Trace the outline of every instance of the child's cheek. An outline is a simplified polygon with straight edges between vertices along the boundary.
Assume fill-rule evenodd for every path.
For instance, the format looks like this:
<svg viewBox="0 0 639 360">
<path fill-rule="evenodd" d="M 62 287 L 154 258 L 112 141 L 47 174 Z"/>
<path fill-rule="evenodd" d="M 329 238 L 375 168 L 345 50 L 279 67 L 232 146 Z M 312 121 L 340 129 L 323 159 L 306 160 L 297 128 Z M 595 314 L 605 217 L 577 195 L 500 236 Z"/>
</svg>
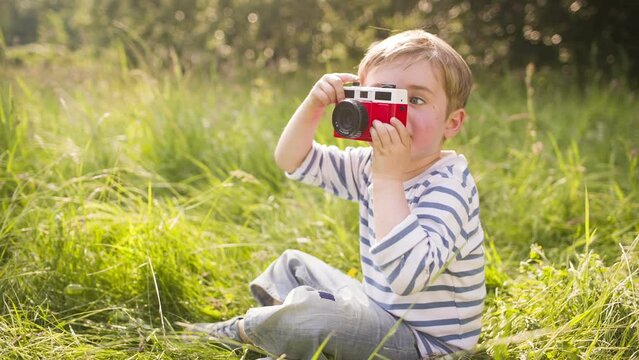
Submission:
<svg viewBox="0 0 639 360">
<path fill-rule="evenodd" d="M 436 150 L 441 141 L 442 134 L 442 130 L 436 126 L 431 122 L 423 121 L 421 122 L 417 121 L 408 122 L 412 137 L 413 146 L 414 150 L 431 152 Z"/>
</svg>

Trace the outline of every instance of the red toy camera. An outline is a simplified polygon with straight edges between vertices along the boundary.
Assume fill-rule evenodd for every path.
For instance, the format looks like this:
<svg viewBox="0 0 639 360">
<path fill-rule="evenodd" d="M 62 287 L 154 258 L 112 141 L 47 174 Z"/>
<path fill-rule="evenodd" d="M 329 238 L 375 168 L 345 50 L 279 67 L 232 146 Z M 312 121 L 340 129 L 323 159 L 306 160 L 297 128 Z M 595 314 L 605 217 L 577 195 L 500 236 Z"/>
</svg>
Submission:
<svg viewBox="0 0 639 360">
<path fill-rule="evenodd" d="M 382 87 L 362 87 L 355 84 L 352 86 L 345 86 L 344 89 L 346 98 L 337 104 L 332 114 L 332 121 L 335 137 L 355 140 L 372 141 L 370 133 L 370 128 L 374 120 L 378 120 L 389 124 L 392 117 L 397 117 L 405 126 L 408 113 L 407 90 L 403 89 L 396 89 L 394 85 L 382 85 Z"/>
</svg>

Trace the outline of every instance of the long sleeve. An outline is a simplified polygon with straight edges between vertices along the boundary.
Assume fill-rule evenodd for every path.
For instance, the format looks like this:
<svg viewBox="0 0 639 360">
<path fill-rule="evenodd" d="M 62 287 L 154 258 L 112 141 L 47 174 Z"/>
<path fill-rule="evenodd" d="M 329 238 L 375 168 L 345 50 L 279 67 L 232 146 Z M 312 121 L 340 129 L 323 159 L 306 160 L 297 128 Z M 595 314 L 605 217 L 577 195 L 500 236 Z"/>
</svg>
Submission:
<svg viewBox="0 0 639 360">
<path fill-rule="evenodd" d="M 345 199 L 355 201 L 361 200 L 363 179 L 365 179 L 365 165 L 370 157 L 370 148 L 364 147 L 351 147 L 341 150 L 334 146 L 321 145 L 314 142 L 311 150 L 298 169 L 291 173 L 286 173 L 289 178 L 300 181 L 304 183 L 320 187 L 333 194 Z"/>
<path fill-rule="evenodd" d="M 453 260 L 460 248 L 467 246 L 467 239 L 479 230 L 479 218 L 478 209 L 471 206 L 468 202 L 467 191 L 455 180 L 440 179 L 437 184 L 433 184 L 418 198 L 411 200 L 412 204 L 411 214 L 391 230 L 389 234 L 371 248 L 371 258 L 385 276 L 390 287 L 396 294 L 407 295 L 424 290 L 435 276 L 442 271 L 447 271 L 446 264 Z M 483 266 L 475 270 L 483 272 Z"/>
</svg>

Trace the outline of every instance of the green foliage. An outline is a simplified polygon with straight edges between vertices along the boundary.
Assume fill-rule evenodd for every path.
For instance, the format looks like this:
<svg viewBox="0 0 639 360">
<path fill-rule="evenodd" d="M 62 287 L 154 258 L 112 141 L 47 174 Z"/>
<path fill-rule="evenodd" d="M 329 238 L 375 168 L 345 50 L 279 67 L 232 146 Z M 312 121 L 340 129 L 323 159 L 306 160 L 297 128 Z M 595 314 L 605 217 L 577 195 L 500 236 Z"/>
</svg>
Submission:
<svg viewBox="0 0 639 360">
<path fill-rule="evenodd" d="M 514 354 L 543 359 L 571 358 L 606 358 L 629 359 L 639 355 L 639 340 L 636 328 L 639 319 L 637 287 L 635 283 L 639 274 L 636 256 L 636 247 L 639 242 L 639 236 L 611 267 L 606 267 L 597 255 L 589 252 L 580 255 L 566 267 L 558 267 L 550 263 L 539 246 L 532 245 L 529 259 L 521 264 L 517 281 L 505 286 L 489 298 L 483 335 L 485 352 L 496 358 L 512 358 Z"/>
<path fill-rule="evenodd" d="M 335 64 L 353 66 L 352 60 L 359 58 L 371 42 L 382 38 L 393 32 L 413 28 L 423 28 L 447 40 L 478 70 L 521 69 L 529 63 L 571 71 L 575 69 L 582 85 L 588 83 L 587 77 L 597 74 L 635 83 L 639 77 L 639 67 L 631 60 L 639 56 L 636 39 L 639 34 L 639 27 L 631 15 L 637 13 L 639 3 L 624 0 L 554 1 L 527 0 L 514 2 L 495 0 L 458 1 L 454 0 L 420 0 L 348 1 L 326 0 L 303 1 L 285 0 L 252 1 L 242 0 L 156 0 L 143 2 L 128 0 L 21 0 L 11 0 L 0 3 L 0 31 L 12 50 L 8 56 L 9 61 L 22 61 L 12 53 L 25 51 L 21 45 L 37 43 L 57 46 L 64 49 L 102 54 L 109 49 L 123 48 L 129 66 L 155 70 L 160 68 L 183 69 L 199 68 L 227 72 L 250 67 L 257 71 L 269 66 L 287 74 L 305 68 Z M 27 47 L 28 51 L 41 51 Z"/>
<path fill-rule="evenodd" d="M 0 358 L 253 358 L 247 348 L 239 356 L 208 342 L 184 342 L 175 321 L 212 321 L 240 314 L 252 305 L 246 284 L 286 248 L 299 248 L 319 256 L 340 269 L 358 277 L 357 207 L 285 178 L 273 163 L 271 155 L 281 129 L 316 77 L 286 76 L 273 72 L 249 80 L 170 71 L 150 72 L 129 68 L 117 54 L 94 61 L 66 53 L 63 66 L 57 61 L 0 69 L 0 299 Z M 635 121 L 639 109 L 635 94 L 620 83 L 594 83 L 580 89 L 563 83 L 554 72 L 527 73 L 514 73 L 498 80 L 482 73 L 468 107 L 471 116 L 464 132 L 449 145 L 467 155 L 479 188 L 486 235 L 488 301 L 484 318 L 485 330 L 474 357 L 531 358 L 631 358 L 639 355 L 637 265 L 639 175 Z M 318 139 L 343 146 L 351 143 L 333 138 L 328 120 L 319 127 Z"/>
<path fill-rule="evenodd" d="M 71 49 L 87 48 L 97 52 L 123 44 L 130 65 L 149 69 L 177 67 L 234 70 L 239 63 L 261 69 L 267 66 L 277 68 L 284 72 L 296 71 L 300 66 L 323 64 L 331 61 L 346 62 L 359 55 L 380 33 L 369 26 L 374 16 L 401 17 L 413 8 L 414 1 L 409 3 L 393 1 L 375 2 L 358 1 L 352 2 L 327 2 L 323 1 L 303 2 L 287 0 L 261 2 L 217 0 L 204 1 L 192 0 L 187 1 L 161 0 L 153 4 L 130 1 L 68 1 L 63 3 L 51 0 L 34 0 L 20 4 L 7 3 L 2 7 L 16 16 L 8 21 L 3 29 L 10 45 L 27 44 L 33 42 L 62 45 Z M 33 31 L 37 28 L 37 35 L 20 36 L 22 29 Z M 383 22 L 375 25 L 387 26 Z"/>
</svg>

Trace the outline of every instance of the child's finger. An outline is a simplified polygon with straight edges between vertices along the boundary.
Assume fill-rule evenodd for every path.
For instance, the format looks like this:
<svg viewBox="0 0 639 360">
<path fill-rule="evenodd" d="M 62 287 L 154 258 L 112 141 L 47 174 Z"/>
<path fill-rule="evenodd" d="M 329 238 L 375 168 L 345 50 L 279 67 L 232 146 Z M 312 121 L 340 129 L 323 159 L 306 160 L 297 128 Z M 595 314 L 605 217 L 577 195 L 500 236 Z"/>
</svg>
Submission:
<svg viewBox="0 0 639 360">
<path fill-rule="evenodd" d="M 331 100 L 328 94 L 318 86 L 318 88 L 313 90 L 312 94 L 311 92 L 311 97 L 322 106 L 325 106 L 331 103 Z"/>
<path fill-rule="evenodd" d="M 328 95 L 331 100 L 330 103 L 335 103 L 344 97 L 343 86 L 340 77 L 335 74 L 326 74 L 317 82 L 318 87 L 324 91 Z"/>
<path fill-rule="evenodd" d="M 349 73 L 335 73 L 341 80 L 343 83 L 357 81 L 359 80 L 359 77 L 357 75 Z"/>
<path fill-rule="evenodd" d="M 372 140 L 372 145 L 373 149 L 377 154 L 380 150 L 381 152 L 381 143 L 378 132 L 377 131 L 374 127 L 370 127 L 370 132 Z"/>
<path fill-rule="evenodd" d="M 335 73 L 333 74 L 328 74 L 326 80 L 332 85 L 335 90 L 336 96 L 336 101 L 340 101 L 345 99 L 344 83 L 348 82 L 357 81 L 358 77 L 356 75 L 347 73 Z"/>
<path fill-rule="evenodd" d="M 344 85 L 344 81 L 341 75 L 342 74 L 330 74 L 326 77 L 326 81 L 333 87 L 336 97 L 336 102 L 343 100 L 345 98 Z"/>
<path fill-rule="evenodd" d="M 390 124 L 381 122 L 382 121 L 377 120 L 377 129 L 380 134 L 380 138 L 382 139 L 384 146 L 390 146 L 401 142 L 399 135 L 396 129 Z"/>
<path fill-rule="evenodd" d="M 394 127 L 397 131 L 400 139 L 403 145 L 408 146 L 412 143 L 412 137 L 406 126 L 398 119 L 394 117 L 392 117 L 390 122 Z"/>
<path fill-rule="evenodd" d="M 327 105 L 331 103 L 336 103 L 337 101 L 337 95 L 336 95 L 334 87 L 327 81 L 321 81 L 318 83 L 318 87 L 321 93 L 323 93 L 323 99 L 325 100 L 324 104 Z"/>
<path fill-rule="evenodd" d="M 379 143 L 380 147 L 390 146 L 391 142 L 390 136 L 387 129 L 386 130 L 385 124 L 378 120 L 374 120 L 373 123 L 373 127 L 372 125 L 371 130 L 375 129 L 378 135 Z"/>
<path fill-rule="evenodd" d="M 402 140 L 398 131 L 395 126 L 389 124 L 384 126 L 386 128 L 389 135 L 390 140 L 391 144 L 397 144 L 402 143 Z"/>
</svg>

